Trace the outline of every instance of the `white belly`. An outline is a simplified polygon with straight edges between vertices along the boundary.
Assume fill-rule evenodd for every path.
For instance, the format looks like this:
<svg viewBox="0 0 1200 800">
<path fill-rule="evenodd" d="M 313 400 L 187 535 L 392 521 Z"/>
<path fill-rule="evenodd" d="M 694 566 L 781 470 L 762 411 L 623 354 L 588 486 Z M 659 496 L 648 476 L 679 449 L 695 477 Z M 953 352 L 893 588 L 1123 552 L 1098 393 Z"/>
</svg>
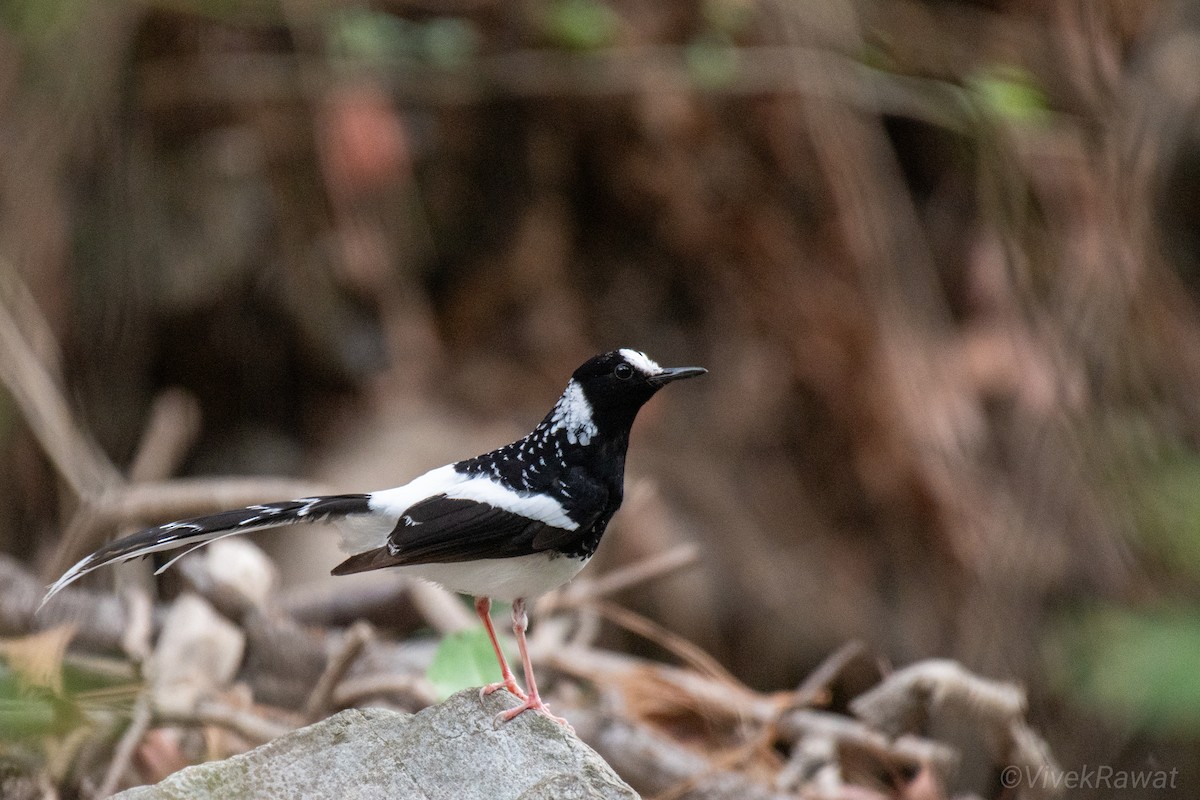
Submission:
<svg viewBox="0 0 1200 800">
<path fill-rule="evenodd" d="M 470 562 L 423 564 L 395 568 L 402 573 L 427 580 L 453 591 L 474 596 L 484 596 L 503 601 L 537 597 L 568 582 L 587 564 L 587 558 L 574 558 L 558 554 L 538 553 L 531 555 L 511 558 L 489 559 Z"/>
</svg>

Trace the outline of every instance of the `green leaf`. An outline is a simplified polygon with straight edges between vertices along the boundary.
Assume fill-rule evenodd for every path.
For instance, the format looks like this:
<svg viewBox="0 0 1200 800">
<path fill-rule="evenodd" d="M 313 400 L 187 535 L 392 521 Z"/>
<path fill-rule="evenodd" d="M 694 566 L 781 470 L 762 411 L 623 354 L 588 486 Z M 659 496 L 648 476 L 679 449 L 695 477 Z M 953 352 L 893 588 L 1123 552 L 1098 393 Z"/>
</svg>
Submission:
<svg viewBox="0 0 1200 800">
<path fill-rule="evenodd" d="M 702 0 L 701 7 L 702 15 L 709 30 L 729 35 L 736 35 L 746 32 L 754 23 L 756 12 L 755 4 L 741 0 Z"/>
<path fill-rule="evenodd" d="M 419 27 L 403 19 L 384 13 L 352 8 L 332 17 L 329 32 L 331 50 L 345 58 L 368 63 L 395 60 L 413 60 L 419 56 L 420 46 Z"/>
<path fill-rule="evenodd" d="M 26 740 L 53 734 L 60 734 L 71 727 L 70 721 L 73 716 L 69 703 L 43 688 L 24 686 L 22 678 L 0 663 L 0 740 Z"/>
<path fill-rule="evenodd" d="M 620 24 L 620 18 L 614 10 L 598 0 L 554 0 L 543 10 L 542 23 L 545 33 L 555 44 L 568 49 L 593 50 L 610 45 L 616 40 Z"/>
<path fill-rule="evenodd" d="M 996 65 L 980 71 L 968 80 L 967 84 L 977 105 L 984 114 L 1015 123 L 1043 123 L 1049 115 L 1049 102 L 1044 92 L 1036 83 L 1033 75 L 1017 67 L 1006 65 Z"/>
<path fill-rule="evenodd" d="M 1193 455 L 1180 455 L 1165 460 L 1150 471 L 1136 487 L 1134 511 L 1138 530 L 1144 544 L 1174 567 L 1197 576 L 1200 563 L 1200 460 Z"/>
<path fill-rule="evenodd" d="M 1120 608 L 1089 609 L 1067 620 L 1052 636 L 1052 671 L 1062 690 L 1077 702 L 1102 715 L 1147 731 L 1200 733 L 1200 655 L 1200 610 L 1189 607 L 1172 607 L 1141 612 Z"/>
<path fill-rule="evenodd" d="M 728 36 L 708 34 L 696 38 L 688 44 L 684 55 L 689 75 L 697 86 L 707 89 L 717 89 L 729 85 L 737 76 L 739 56 L 738 51 Z"/>
<path fill-rule="evenodd" d="M 480 686 L 501 680 L 501 673 L 486 631 L 481 627 L 450 634 L 442 639 L 427 672 L 427 677 L 434 687 L 440 701 L 460 690 Z"/>
<path fill-rule="evenodd" d="M 60 35 L 68 35 L 77 30 L 86 18 L 86 5 L 78 0 L 10 0 L 0 4 L 0 26 L 6 33 L 15 34 L 23 43 L 32 44 L 48 41 Z"/>
</svg>

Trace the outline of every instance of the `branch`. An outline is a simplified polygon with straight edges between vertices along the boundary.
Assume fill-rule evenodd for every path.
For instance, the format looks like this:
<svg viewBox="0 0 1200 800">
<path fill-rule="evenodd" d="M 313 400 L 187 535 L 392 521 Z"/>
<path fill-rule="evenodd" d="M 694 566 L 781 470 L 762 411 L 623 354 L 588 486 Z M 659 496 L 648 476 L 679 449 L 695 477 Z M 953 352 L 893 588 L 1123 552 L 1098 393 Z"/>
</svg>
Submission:
<svg viewBox="0 0 1200 800">
<path fill-rule="evenodd" d="M 699 561 L 700 550 L 694 543 L 684 543 L 658 553 L 644 560 L 617 567 L 594 579 L 579 579 L 562 590 L 548 594 L 539 600 L 537 610 L 540 614 L 549 614 L 558 611 L 576 608 L 642 584 L 650 582 L 695 565 Z"/>
<path fill-rule="evenodd" d="M 129 724 L 117 743 L 111 761 L 103 779 L 95 793 L 95 797 L 106 798 L 115 793 L 118 784 L 129 767 L 138 746 L 148 729 L 153 718 L 148 693 L 143 692 L 136 701 Z"/>
<path fill-rule="evenodd" d="M 76 420 L 56 382 L 22 332 L 22 325 L 12 309 L 14 295 L 28 293 L 11 263 L 0 262 L 0 380 L 6 385 L 30 429 L 59 474 L 79 498 L 96 497 L 121 480 L 120 474 Z M 21 306 L 26 325 L 33 324 L 38 330 L 50 328 L 30 300 Z"/>
<path fill-rule="evenodd" d="M 266 718 L 251 711 L 214 701 L 202 701 L 190 712 L 173 709 L 169 711 L 155 709 L 154 717 L 155 723 L 194 726 L 211 725 L 231 730 L 250 742 L 258 744 L 265 743 L 291 732 L 295 726 Z"/>
<path fill-rule="evenodd" d="M 314 687 L 305 706 L 304 715 L 309 722 L 318 720 L 329 707 L 335 692 L 370 640 L 374 639 L 374 632 L 371 626 L 364 622 L 358 622 L 347 630 L 339 648 L 329 660 L 324 671 Z"/>
<path fill-rule="evenodd" d="M 140 438 L 139 444 L 128 471 L 129 480 L 135 484 L 166 479 L 174 474 L 195 442 L 200 430 L 201 420 L 200 406 L 195 397 L 185 390 L 176 388 L 162 391 L 155 398 L 150 410 L 149 418 Z"/>
<path fill-rule="evenodd" d="M 540 654 L 540 660 L 559 671 L 602 686 L 607 686 L 636 694 L 641 701 L 659 708 L 685 707 L 709 717 L 740 721 L 745 720 L 767 724 L 777 719 L 782 702 L 774 696 L 761 694 L 738 684 L 734 685 L 685 669 L 607 651 L 576 646 L 564 646 Z"/>
<path fill-rule="evenodd" d="M 333 693 L 332 706 L 341 708 L 354 706 L 372 699 L 387 696 L 398 696 L 405 699 L 405 705 L 414 708 L 424 708 L 437 702 L 436 692 L 424 676 L 399 673 L 384 673 L 363 676 L 344 681 Z"/>
</svg>

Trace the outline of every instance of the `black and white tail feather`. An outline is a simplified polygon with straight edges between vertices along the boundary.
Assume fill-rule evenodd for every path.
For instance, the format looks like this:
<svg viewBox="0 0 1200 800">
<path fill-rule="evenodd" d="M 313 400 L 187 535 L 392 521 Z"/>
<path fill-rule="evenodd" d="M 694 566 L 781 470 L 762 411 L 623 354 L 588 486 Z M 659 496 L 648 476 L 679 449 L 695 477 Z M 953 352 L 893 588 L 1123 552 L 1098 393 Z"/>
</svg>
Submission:
<svg viewBox="0 0 1200 800">
<path fill-rule="evenodd" d="M 201 547 L 222 538 L 285 525 L 338 521 L 352 516 L 370 514 L 369 494 L 345 494 L 260 504 L 199 517 L 165 523 L 112 542 L 79 561 L 50 586 L 42 601 L 42 605 L 68 585 L 99 568 L 165 551 L 186 548 L 156 569 L 155 574 L 160 574 L 180 559 Z"/>
</svg>

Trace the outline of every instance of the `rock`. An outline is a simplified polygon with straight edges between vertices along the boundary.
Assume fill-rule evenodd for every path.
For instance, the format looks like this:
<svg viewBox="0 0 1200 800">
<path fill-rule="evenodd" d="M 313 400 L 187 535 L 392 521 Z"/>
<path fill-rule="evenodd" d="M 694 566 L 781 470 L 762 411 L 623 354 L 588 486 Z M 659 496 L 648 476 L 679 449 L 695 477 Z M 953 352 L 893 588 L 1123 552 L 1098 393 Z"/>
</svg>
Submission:
<svg viewBox="0 0 1200 800">
<path fill-rule="evenodd" d="M 567 730 L 540 714 L 524 713 L 511 722 L 493 726 L 495 714 L 516 702 L 506 691 L 496 692 L 481 703 L 476 690 L 466 690 L 413 716 L 383 709 L 351 709 L 282 737 L 245 754 L 181 770 L 156 785 L 130 789 L 115 796 L 121 800 L 225 800 L 229 798 L 326 798 L 366 800 L 372 798 L 436 800 L 599 800 L 636 800 L 637 795 L 595 752 Z"/>
<path fill-rule="evenodd" d="M 149 668 L 156 706 L 163 710 L 186 712 L 193 708 L 198 699 L 228 686 L 237 673 L 245 647 L 245 635 L 242 630 L 218 614 L 206 600 L 195 594 L 184 593 L 175 600 L 165 617 Z"/>
<path fill-rule="evenodd" d="M 178 570 L 195 591 L 208 599 L 223 613 L 233 618 L 239 618 L 250 608 L 265 609 L 278 583 L 278 570 L 265 552 L 253 543 L 244 539 L 230 538 L 217 541 L 180 560 Z"/>
</svg>

